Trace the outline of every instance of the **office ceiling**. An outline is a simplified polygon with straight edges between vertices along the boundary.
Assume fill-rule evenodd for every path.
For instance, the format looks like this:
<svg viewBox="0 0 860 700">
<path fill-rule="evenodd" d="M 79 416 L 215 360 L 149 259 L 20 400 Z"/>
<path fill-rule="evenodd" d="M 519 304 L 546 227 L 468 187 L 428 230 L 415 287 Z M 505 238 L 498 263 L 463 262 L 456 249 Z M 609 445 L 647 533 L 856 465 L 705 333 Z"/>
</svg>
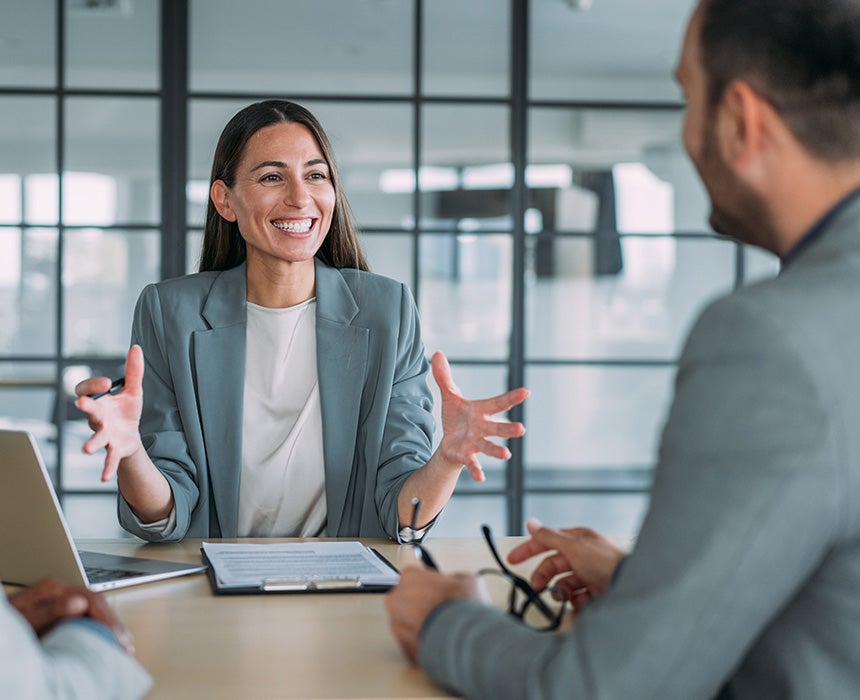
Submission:
<svg viewBox="0 0 860 700">
<path fill-rule="evenodd" d="M 248 78 L 251 65 L 264 91 L 295 72 L 307 77 L 296 92 L 314 88 L 314 76 L 339 75 L 338 85 L 367 82 L 366 65 L 391 70 L 392 76 L 379 75 L 375 85 L 395 84 L 411 72 L 411 39 L 402 29 L 411 25 L 411 3 L 403 0 L 265 0 L 237 5 L 235 0 L 191 0 L 192 88 L 207 89 L 232 76 L 250 92 L 255 90 Z M 612 101 L 679 101 L 679 94 L 671 79 L 682 31 L 695 0 L 592 0 L 590 9 L 577 9 L 575 0 L 533 0 L 530 16 L 530 66 L 539 79 L 530 80 L 530 97 L 545 100 L 582 98 Z M 68 26 L 75 28 L 75 62 L 97 75 L 99 71 L 127 71 L 131 82 L 152 90 L 157 80 L 157 45 L 152 32 L 123 30 L 130 20 L 157 23 L 157 4 L 152 0 L 99 0 L 69 0 Z M 507 46 L 475 45 L 457 39 L 477 34 L 506 38 L 510 28 L 500 0 L 424 0 L 426 31 L 436 38 L 449 35 L 457 50 L 434 52 L 427 63 L 441 83 L 467 73 L 476 85 L 507 79 Z M 56 61 L 51 20 L 55 0 L 5 0 L 0 7 L 0 84 L 14 84 L 24 76 L 46 77 L 50 86 Z M 44 137 L 45 122 L 53 119 L 50 113 L 27 119 L 24 114 L 0 118 L 0 145 L 19 145 L 26 153 L 28 142 Z M 126 139 L 152 132 L 151 116 L 144 113 L 137 122 L 125 114 L 121 127 Z M 272 16 L 289 16 L 283 6 L 290 6 L 301 20 L 301 32 L 282 22 L 265 21 Z M 666 129 L 666 141 L 677 141 L 675 120 L 655 120 L 653 130 Z M 105 56 L 105 39 L 114 36 L 122 48 Z M 220 50 L 203 51 L 202 36 L 216 43 Z M 384 139 L 384 131 L 368 125 L 367 133 Z M 306 57 L 307 63 L 294 70 L 295 56 Z M 105 138 L 111 130 L 111 124 L 94 130 Z M 447 10 L 456 20 L 445 26 Z M 289 66 L 277 57 L 290 56 Z M 397 93 L 409 92 L 409 82 Z M 410 62 L 392 60 L 392 54 Z M 559 119 L 559 128 L 571 128 Z M 326 91 L 325 81 L 317 91 Z"/>
</svg>

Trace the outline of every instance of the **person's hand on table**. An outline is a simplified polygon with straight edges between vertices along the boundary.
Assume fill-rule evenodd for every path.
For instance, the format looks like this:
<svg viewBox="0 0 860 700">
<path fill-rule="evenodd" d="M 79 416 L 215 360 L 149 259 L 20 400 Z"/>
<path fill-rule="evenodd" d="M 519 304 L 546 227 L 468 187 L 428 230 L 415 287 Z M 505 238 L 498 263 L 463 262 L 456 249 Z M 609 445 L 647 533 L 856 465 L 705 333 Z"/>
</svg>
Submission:
<svg viewBox="0 0 860 700">
<path fill-rule="evenodd" d="M 575 528 L 555 530 L 542 526 L 536 519 L 530 519 L 527 524 L 530 539 L 511 550 L 506 559 L 512 564 L 519 564 L 534 556 L 549 552 L 531 574 L 531 583 L 536 590 L 542 590 L 552 582 L 554 586 L 559 586 L 576 609 L 580 609 L 590 601 L 602 595 L 609 589 L 613 572 L 626 553 L 600 534 L 588 528 Z"/>
<path fill-rule="evenodd" d="M 9 596 L 8 601 L 27 621 L 39 638 L 48 633 L 58 624 L 69 619 L 88 617 L 102 624 L 109 629 L 119 643 L 128 653 L 132 653 L 133 649 L 131 638 L 111 608 L 102 596 L 85 589 L 74 586 L 50 577 Z"/>
<path fill-rule="evenodd" d="M 139 426 L 143 403 L 142 381 L 144 372 L 143 352 L 138 344 L 129 349 L 126 360 L 125 384 L 122 390 L 115 394 L 107 394 L 95 400 L 90 396 L 110 389 L 111 381 L 108 377 L 94 377 L 81 382 L 74 388 L 78 398 L 74 405 L 87 415 L 89 426 L 95 433 L 84 445 L 82 450 L 89 455 L 102 448 L 106 448 L 105 463 L 101 479 L 104 483 L 114 476 L 122 459 L 130 456 L 143 449 L 140 436 Z"/>
<path fill-rule="evenodd" d="M 399 583 L 386 594 L 385 604 L 389 617 L 390 628 L 407 658 L 417 664 L 420 632 L 424 622 L 433 609 L 445 601 L 456 599 L 466 599 L 485 600 L 486 596 L 477 578 L 469 574 L 444 574 L 428 569 L 417 567 L 411 567 L 404 570 L 401 574 Z"/>
<path fill-rule="evenodd" d="M 441 418 L 443 433 L 438 450 L 448 462 L 466 466 L 474 481 L 485 481 L 485 476 L 477 455 L 482 454 L 504 460 L 510 459 L 511 454 L 507 447 L 492 442 L 489 437 L 513 438 L 520 437 L 525 433 L 525 427 L 518 422 L 492 420 L 492 416 L 504 412 L 521 403 L 530 395 L 527 389 L 519 388 L 487 399 L 471 400 L 465 399 L 453 380 L 449 364 L 443 352 L 436 352 L 432 357 L 433 376 L 441 392 Z"/>
</svg>

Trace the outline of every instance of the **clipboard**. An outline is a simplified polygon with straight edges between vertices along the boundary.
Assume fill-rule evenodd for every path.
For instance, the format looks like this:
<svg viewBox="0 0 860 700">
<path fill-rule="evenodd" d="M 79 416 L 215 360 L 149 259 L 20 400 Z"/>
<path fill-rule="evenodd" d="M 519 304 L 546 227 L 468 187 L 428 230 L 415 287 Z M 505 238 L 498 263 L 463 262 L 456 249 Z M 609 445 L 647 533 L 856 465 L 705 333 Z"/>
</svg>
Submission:
<svg viewBox="0 0 860 700">
<path fill-rule="evenodd" d="M 207 566 L 207 574 L 212 592 L 218 595 L 235 595 L 285 593 L 362 593 L 385 592 L 398 583 L 399 575 L 397 569 L 378 551 L 357 541 L 339 542 L 308 541 L 297 543 L 248 544 L 202 542 L 201 555 Z"/>
</svg>

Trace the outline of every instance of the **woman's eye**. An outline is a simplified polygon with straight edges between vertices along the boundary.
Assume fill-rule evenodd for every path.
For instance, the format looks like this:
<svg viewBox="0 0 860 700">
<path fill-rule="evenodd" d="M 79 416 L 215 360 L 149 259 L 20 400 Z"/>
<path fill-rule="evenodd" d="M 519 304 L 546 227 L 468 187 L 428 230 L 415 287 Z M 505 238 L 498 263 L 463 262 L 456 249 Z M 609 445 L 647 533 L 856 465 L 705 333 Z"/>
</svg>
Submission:
<svg viewBox="0 0 860 700">
<path fill-rule="evenodd" d="M 309 175 L 309 179 L 314 180 L 323 180 L 327 179 L 327 176 L 323 173 L 318 172 L 314 172 Z"/>
<path fill-rule="evenodd" d="M 261 181 L 266 182 L 276 182 L 281 179 L 279 175 L 274 173 L 264 175 L 261 179 Z"/>
</svg>

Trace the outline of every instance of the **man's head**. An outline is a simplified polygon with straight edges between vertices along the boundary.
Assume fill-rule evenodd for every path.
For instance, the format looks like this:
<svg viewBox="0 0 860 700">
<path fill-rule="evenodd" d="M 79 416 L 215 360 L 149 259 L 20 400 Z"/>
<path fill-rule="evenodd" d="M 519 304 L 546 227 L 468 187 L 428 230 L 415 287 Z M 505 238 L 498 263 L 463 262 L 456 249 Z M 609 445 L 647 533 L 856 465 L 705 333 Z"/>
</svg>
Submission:
<svg viewBox="0 0 860 700">
<path fill-rule="evenodd" d="M 703 0 L 700 4 L 701 23 L 700 32 L 701 59 L 708 85 L 708 100 L 712 111 L 718 105 L 728 85 L 735 80 L 744 80 L 773 105 L 798 141 L 812 154 L 824 160 L 835 161 L 860 157 L 860 0 Z"/>
<path fill-rule="evenodd" d="M 790 176 L 844 168 L 860 162 L 860 0 L 701 0 L 688 27 L 676 75 L 688 99 L 683 141 L 711 197 L 711 224 L 717 231 L 782 254 L 803 228 L 792 229 L 779 219 L 787 199 L 800 201 L 807 183 Z M 828 203 L 810 198 L 803 216 L 793 217 L 808 226 L 818 213 L 815 209 Z"/>
</svg>

